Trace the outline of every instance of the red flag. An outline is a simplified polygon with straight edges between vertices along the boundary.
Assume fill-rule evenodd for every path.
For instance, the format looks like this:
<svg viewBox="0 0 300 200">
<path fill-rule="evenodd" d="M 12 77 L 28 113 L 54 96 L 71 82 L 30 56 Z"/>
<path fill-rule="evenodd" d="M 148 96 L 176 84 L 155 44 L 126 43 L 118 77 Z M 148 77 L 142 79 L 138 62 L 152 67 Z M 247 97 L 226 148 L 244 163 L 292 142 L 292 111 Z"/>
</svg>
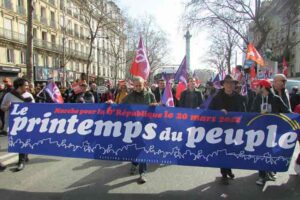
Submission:
<svg viewBox="0 0 300 200">
<path fill-rule="evenodd" d="M 180 100 L 181 93 L 187 88 L 186 84 L 183 82 L 179 82 L 179 83 L 176 89 L 176 99 L 179 100 Z"/>
<path fill-rule="evenodd" d="M 80 84 L 83 82 L 81 81 L 79 82 L 74 82 L 71 86 L 75 94 L 78 94 L 82 92 L 82 88 L 81 90 Z"/>
<path fill-rule="evenodd" d="M 255 66 L 253 64 L 250 69 L 250 80 L 252 80 L 256 79 L 257 75 L 255 70 Z"/>
<path fill-rule="evenodd" d="M 45 90 L 50 96 L 54 103 L 64 103 L 64 101 L 59 89 L 55 83 L 54 82 L 50 82 L 46 85 Z"/>
<path fill-rule="evenodd" d="M 130 69 L 130 73 L 134 76 L 139 76 L 143 78 L 145 80 L 147 80 L 150 72 L 150 67 L 146 53 L 146 52 L 142 39 L 142 37 L 140 37 L 138 48 L 137 47 L 136 53 L 135 60 L 134 60 Z"/>
<path fill-rule="evenodd" d="M 188 72 L 186 62 L 186 56 L 185 56 L 180 65 L 174 77 L 174 80 L 179 82 L 179 83 L 176 90 L 176 99 L 180 100 L 180 96 L 182 91 L 186 89 L 187 85 L 188 76 Z"/>
<path fill-rule="evenodd" d="M 254 61 L 261 66 L 265 66 L 265 63 L 262 57 L 251 42 L 250 44 L 249 42 L 248 47 L 246 57 L 247 60 L 251 60 Z"/>
<path fill-rule="evenodd" d="M 283 57 L 283 63 L 282 61 L 283 68 L 282 72 L 287 78 L 288 72 L 288 67 L 285 57 Z"/>
</svg>

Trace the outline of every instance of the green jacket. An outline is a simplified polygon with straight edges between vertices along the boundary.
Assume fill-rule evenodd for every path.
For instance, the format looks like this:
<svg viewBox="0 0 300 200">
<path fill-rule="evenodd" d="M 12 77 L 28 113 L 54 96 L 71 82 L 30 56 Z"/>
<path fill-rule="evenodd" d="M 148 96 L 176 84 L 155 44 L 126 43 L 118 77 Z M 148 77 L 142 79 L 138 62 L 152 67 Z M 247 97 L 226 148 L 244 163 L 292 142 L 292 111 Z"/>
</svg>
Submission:
<svg viewBox="0 0 300 200">
<path fill-rule="evenodd" d="M 148 105 L 152 103 L 156 103 L 155 97 L 154 97 L 153 93 L 149 92 L 145 90 L 141 92 L 138 92 L 134 91 L 129 94 L 123 99 L 122 103 L 127 104 L 141 104 Z"/>
</svg>

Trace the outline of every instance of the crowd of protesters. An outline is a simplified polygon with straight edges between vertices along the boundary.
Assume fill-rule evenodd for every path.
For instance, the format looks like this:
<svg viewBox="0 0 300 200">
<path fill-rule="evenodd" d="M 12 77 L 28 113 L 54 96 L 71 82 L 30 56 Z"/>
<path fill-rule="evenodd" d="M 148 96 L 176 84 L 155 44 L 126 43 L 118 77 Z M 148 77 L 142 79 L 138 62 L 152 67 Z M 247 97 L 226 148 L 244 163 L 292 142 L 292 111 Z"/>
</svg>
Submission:
<svg viewBox="0 0 300 200">
<path fill-rule="evenodd" d="M 197 85 L 195 79 L 191 77 L 187 81 L 187 88 L 181 94 L 179 99 L 175 98 L 176 90 L 176 83 L 172 88 L 173 97 L 175 106 L 194 109 L 204 108 L 214 110 L 222 110 L 225 114 L 232 111 L 239 112 L 278 113 L 288 113 L 293 112 L 300 113 L 300 95 L 297 87 L 294 87 L 290 95 L 286 88 L 286 77 L 282 74 L 278 74 L 274 76 L 273 83 L 266 79 L 258 81 L 256 88 L 251 89 L 248 85 L 248 92 L 246 96 L 241 95 L 241 83 L 235 79 L 232 75 L 226 75 L 224 79 L 220 82 L 221 88 L 216 88 L 214 82 L 207 82 L 206 85 Z M 106 91 L 99 91 L 97 83 L 92 83 L 88 84 L 85 80 L 78 80 L 76 84 L 77 90 L 74 89 L 74 84 L 70 84 L 66 87 L 59 88 L 65 103 L 110 103 L 141 104 L 153 106 L 162 106 L 161 102 L 162 96 L 166 87 L 166 80 L 160 79 L 157 84 L 150 85 L 140 77 L 135 77 L 131 83 L 124 80 L 118 81 L 117 86 L 113 87 L 110 81 L 105 82 Z M 7 135 L 8 110 L 11 102 L 54 103 L 49 95 L 43 88 L 47 84 L 39 84 L 34 87 L 28 83 L 25 79 L 19 78 L 12 83 L 8 78 L 4 78 L 0 89 L 1 111 L 0 109 L 1 122 L 1 135 Z M 140 176 L 138 182 L 143 183 L 147 182 L 145 174 L 147 169 L 147 164 L 133 162 L 129 173 L 133 175 L 138 169 Z M 263 185 L 268 181 L 274 181 L 276 178 L 276 172 L 259 171 L 259 177 L 255 184 Z M 236 178 L 232 169 L 220 168 L 222 184 L 229 184 L 229 180 Z M 19 154 L 19 159 L 17 167 L 17 171 L 24 170 L 25 163 L 29 161 L 27 154 Z M 295 172 L 300 175 L 300 153 L 295 164 Z M 0 165 L 0 171 L 5 170 L 5 166 Z"/>
</svg>

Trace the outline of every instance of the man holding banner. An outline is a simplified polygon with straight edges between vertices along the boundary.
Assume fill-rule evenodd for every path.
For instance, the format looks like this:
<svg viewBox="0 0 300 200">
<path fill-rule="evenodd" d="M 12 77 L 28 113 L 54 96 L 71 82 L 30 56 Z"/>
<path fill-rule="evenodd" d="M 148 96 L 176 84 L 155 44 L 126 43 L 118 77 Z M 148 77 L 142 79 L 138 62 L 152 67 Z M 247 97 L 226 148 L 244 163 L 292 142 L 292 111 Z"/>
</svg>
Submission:
<svg viewBox="0 0 300 200">
<path fill-rule="evenodd" d="M 289 113 L 289 109 L 288 108 L 280 97 L 276 95 L 275 96 L 272 90 L 271 91 L 272 86 L 271 82 L 267 80 L 264 79 L 259 81 L 258 85 L 260 93 L 255 99 L 253 105 L 251 109 L 252 112 L 256 112 L 264 114 L 269 113 Z M 260 170 L 259 173 L 259 178 L 256 182 L 257 185 L 263 185 L 269 180 L 275 180 L 274 174 L 271 172 L 264 171 Z"/>
<path fill-rule="evenodd" d="M 190 77 L 188 80 L 188 85 L 187 89 L 182 92 L 180 97 L 179 104 L 180 107 L 191 108 L 200 108 L 201 105 L 203 101 L 202 93 L 194 87 L 196 82 L 194 78 Z"/>
<path fill-rule="evenodd" d="M 240 101 L 241 99 L 240 95 L 235 92 L 234 91 L 235 87 L 238 82 L 238 81 L 234 79 L 231 75 L 226 75 L 224 79 L 220 82 L 223 87 L 214 97 L 211 102 L 209 106 L 209 109 L 214 110 L 220 110 L 224 112 L 226 114 L 231 111 L 240 112 L 243 110 L 242 105 Z M 235 175 L 233 174 L 231 169 L 227 168 L 221 168 L 222 179 L 221 180 L 224 185 L 229 185 L 228 178 L 233 179 L 234 179 Z"/>
<path fill-rule="evenodd" d="M 156 106 L 157 104 L 154 95 L 150 92 L 146 90 L 145 85 L 145 81 L 144 79 L 140 77 L 136 77 L 133 82 L 133 92 L 126 96 L 122 103 L 127 104 L 140 104 Z M 134 174 L 137 168 L 138 165 L 139 167 L 139 172 L 140 176 L 138 180 L 138 182 L 142 184 L 146 182 L 147 180 L 145 176 L 145 175 L 147 168 L 147 164 L 145 163 L 132 162 L 130 173 L 132 175 Z"/>
<path fill-rule="evenodd" d="M 9 109 L 11 105 L 11 103 L 16 102 L 20 102 L 33 103 L 35 102 L 33 96 L 28 92 L 29 86 L 28 81 L 22 78 L 18 78 L 20 79 L 17 79 L 13 82 L 14 90 L 10 92 L 5 95 L 1 105 L 1 109 L 5 112 L 5 116 L 6 120 L 5 121 L 5 127 L 8 128 L 9 116 Z M 20 171 L 24 169 L 25 165 L 25 162 L 28 162 L 28 154 L 20 153 L 19 154 L 19 158 L 18 165 L 16 169 L 16 171 Z"/>
</svg>

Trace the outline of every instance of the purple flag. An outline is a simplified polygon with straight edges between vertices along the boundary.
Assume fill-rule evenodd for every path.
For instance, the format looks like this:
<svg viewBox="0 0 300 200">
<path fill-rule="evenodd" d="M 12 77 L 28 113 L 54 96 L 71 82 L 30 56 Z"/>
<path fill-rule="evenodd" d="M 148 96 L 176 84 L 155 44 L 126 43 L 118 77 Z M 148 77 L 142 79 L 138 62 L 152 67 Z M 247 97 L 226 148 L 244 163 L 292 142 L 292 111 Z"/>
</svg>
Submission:
<svg viewBox="0 0 300 200">
<path fill-rule="evenodd" d="M 174 80 L 180 82 L 185 82 L 183 83 L 187 84 L 188 76 L 188 72 L 186 62 L 186 56 L 185 56 L 182 61 L 182 62 L 179 67 L 174 77 Z"/>
<path fill-rule="evenodd" d="M 212 83 L 213 81 L 214 86 L 216 89 L 220 89 L 221 87 L 220 80 L 221 82 L 220 78 L 220 74 L 217 74 L 213 80 Z"/>
<path fill-rule="evenodd" d="M 174 107 L 174 102 L 172 92 L 171 84 L 168 80 L 162 97 L 161 102 L 164 105 L 168 107 Z"/>
<path fill-rule="evenodd" d="M 182 91 L 183 91 L 187 88 L 188 74 L 188 72 L 186 62 L 186 56 L 185 56 L 176 73 L 174 77 L 174 81 L 178 81 L 178 85 L 176 91 L 176 97 L 179 101 Z"/>
<path fill-rule="evenodd" d="M 209 95 L 207 99 L 201 104 L 200 108 L 203 109 L 207 110 L 213 98 L 217 92 L 215 94 L 211 95 Z"/>
</svg>

